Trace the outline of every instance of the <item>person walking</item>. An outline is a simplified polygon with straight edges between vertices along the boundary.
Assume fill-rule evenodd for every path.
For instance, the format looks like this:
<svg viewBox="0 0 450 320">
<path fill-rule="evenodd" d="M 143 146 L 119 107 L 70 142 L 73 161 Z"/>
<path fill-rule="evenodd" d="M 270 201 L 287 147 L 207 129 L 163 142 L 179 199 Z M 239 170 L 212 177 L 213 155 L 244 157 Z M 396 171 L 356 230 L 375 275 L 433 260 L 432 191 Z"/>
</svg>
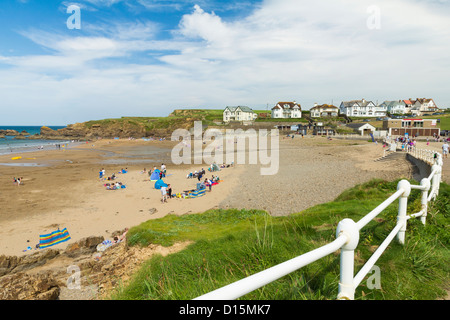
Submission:
<svg viewBox="0 0 450 320">
<path fill-rule="evenodd" d="M 448 157 L 449 150 L 449 146 L 447 141 L 444 141 L 444 144 L 442 145 L 443 157 L 446 158 Z"/>
<path fill-rule="evenodd" d="M 161 188 L 161 193 L 162 197 L 161 202 L 163 203 L 167 202 L 167 187 L 163 185 Z"/>
</svg>

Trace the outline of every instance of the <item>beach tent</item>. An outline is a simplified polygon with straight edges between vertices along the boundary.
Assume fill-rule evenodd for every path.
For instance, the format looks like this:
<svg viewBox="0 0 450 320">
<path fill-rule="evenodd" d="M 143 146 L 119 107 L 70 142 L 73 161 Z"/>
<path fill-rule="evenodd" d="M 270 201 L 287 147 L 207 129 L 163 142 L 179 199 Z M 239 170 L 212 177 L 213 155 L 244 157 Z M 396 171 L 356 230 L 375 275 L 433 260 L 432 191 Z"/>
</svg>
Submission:
<svg viewBox="0 0 450 320">
<path fill-rule="evenodd" d="M 212 165 L 212 169 L 211 167 L 207 170 L 212 171 L 220 171 L 220 170 L 219 166 L 215 163 L 213 163 Z"/>
<path fill-rule="evenodd" d="M 60 231 L 60 230 L 55 231 L 49 234 L 42 235 L 38 236 L 40 237 L 39 244 L 39 248 L 42 249 L 61 243 L 67 241 L 71 239 L 69 234 L 66 228 L 64 228 L 64 229 Z"/>
<path fill-rule="evenodd" d="M 151 175 L 150 180 L 152 181 L 156 181 L 160 179 L 160 170 L 156 169 Z"/>
<path fill-rule="evenodd" d="M 162 185 L 163 186 L 167 187 L 168 185 L 161 179 L 160 179 L 156 181 L 154 186 L 156 190 L 157 189 L 161 189 Z"/>
</svg>

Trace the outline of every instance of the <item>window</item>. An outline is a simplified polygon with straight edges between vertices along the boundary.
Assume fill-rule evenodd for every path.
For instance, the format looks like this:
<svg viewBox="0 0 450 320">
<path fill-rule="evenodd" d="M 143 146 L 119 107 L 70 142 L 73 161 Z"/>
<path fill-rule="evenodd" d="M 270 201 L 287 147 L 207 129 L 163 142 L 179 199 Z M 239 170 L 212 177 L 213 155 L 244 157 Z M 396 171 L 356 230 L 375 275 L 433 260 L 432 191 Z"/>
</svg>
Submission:
<svg viewBox="0 0 450 320">
<path fill-rule="evenodd" d="M 402 121 L 402 127 L 410 127 L 411 125 L 411 121 Z"/>
<path fill-rule="evenodd" d="M 413 126 L 416 127 L 422 128 L 423 126 L 423 121 L 415 121 Z"/>
</svg>

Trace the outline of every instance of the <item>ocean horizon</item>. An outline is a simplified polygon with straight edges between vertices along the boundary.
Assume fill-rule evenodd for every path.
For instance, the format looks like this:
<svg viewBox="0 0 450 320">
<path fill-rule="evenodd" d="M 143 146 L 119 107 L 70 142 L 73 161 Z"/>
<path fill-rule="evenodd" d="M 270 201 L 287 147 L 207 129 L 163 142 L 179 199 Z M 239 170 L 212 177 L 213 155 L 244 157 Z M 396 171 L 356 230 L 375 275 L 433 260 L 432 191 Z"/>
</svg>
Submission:
<svg viewBox="0 0 450 320">
<path fill-rule="evenodd" d="M 67 143 L 71 141 L 67 140 L 55 140 L 33 139 L 32 140 L 26 139 L 15 139 L 15 136 L 5 136 L 4 138 L 0 138 L 0 154 L 11 154 L 21 152 L 34 151 L 36 150 L 54 148 L 56 144 L 61 144 L 65 142 Z M 40 130 L 42 126 L 0 126 L 0 130 L 15 130 L 19 132 L 25 131 L 31 135 L 40 134 Z M 67 126 L 47 126 L 54 130 L 64 128 Z"/>
</svg>

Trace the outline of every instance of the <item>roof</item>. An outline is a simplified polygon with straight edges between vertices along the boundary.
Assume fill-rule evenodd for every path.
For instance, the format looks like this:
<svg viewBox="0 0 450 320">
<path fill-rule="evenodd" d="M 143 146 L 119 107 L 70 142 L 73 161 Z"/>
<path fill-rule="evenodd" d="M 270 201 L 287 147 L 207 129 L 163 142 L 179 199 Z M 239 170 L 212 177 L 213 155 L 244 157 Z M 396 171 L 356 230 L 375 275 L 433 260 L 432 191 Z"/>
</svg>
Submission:
<svg viewBox="0 0 450 320">
<path fill-rule="evenodd" d="M 430 103 L 428 102 L 433 101 L 433 99 L 421 98 L 417 98 L 416 101 L 417 103 L 417 101 L 421 104 L 426 103 Z"/>
<path fill-rule="evenodd" d="M 392 107 L 397 106 L 399 105 L 404 106 L 405 101 L 384 101 L 383 104 L 384 104 L 388 107 Z"/>
<path fill-rule="evenodd" d="M 253 112 L 251 113 L 255 112 L 250 108 L 246 106 L 241 106 L 231 107 L 227 106 L 225 109 L 225 110 L 228 109 L 232 112 L 236 111 L 239 107 L 242 111 L 247 112 Z"/>
<path fill-rule="evenodd" d="M 368 125 L 372 127 L 374 127 L 368 123 L 349 123 L 347 124 L 346 125 L 346 126 L 354 129 L 358 129 L 363 126 Z"/>
<path fill-rule="evenodd" d="M 295 107 L 296 106 L 300 109 L 301 109 L 301 105 L 298 103 L 294 102 L 278 102 L 276 106 L 272 108 L 272 110 L 282 108 L 280 109 L 285 109 L 285 106 L 287 106 L 291 109 Z"/>
<path fill-rule="evenodd" d="M 364 99 L 363 100 L 359 100 L 343 101 L 342 103 L 344 107 L 349 107 L 355 105 L 353 104 L 357 104 L 361 107 L 364 107 L 368 105 L 370 103 L 374 104 L 373 103 L 372 101 L 368 101 Z"/>
<path fill-rule="evenodd" d="M 322 108 L 332 108 L 339 109 L 339 108 L 333 105 L 324 104 L 322 105 L 318 105 L 311 108 L 310 110 Z"/>
</svg>

